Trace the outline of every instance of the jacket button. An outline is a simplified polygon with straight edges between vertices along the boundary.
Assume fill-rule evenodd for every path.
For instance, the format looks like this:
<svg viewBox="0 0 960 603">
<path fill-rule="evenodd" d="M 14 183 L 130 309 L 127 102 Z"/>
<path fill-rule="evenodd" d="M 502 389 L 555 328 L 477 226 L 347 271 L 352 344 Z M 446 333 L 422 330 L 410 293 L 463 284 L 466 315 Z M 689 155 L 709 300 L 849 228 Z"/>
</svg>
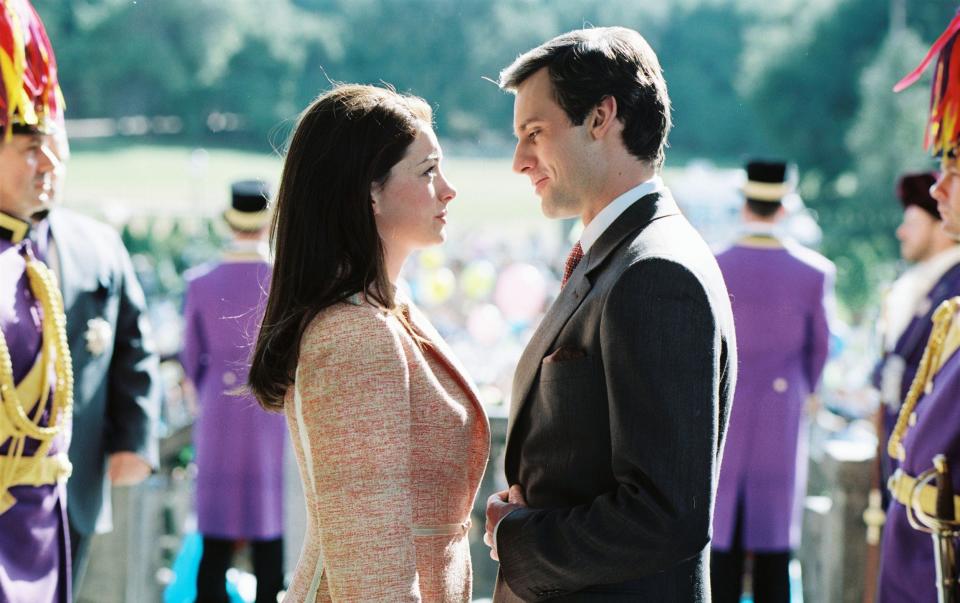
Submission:
<svg viewBox="0 0 960 603">
<path fill-rule="evenodd" d="M 787 380 L 781 377 L 777 377 L 773 382 L 772 386 L 774 390 L 778 393 L 783 393 L 787 390 L 788 386 Z"/>
</svg>

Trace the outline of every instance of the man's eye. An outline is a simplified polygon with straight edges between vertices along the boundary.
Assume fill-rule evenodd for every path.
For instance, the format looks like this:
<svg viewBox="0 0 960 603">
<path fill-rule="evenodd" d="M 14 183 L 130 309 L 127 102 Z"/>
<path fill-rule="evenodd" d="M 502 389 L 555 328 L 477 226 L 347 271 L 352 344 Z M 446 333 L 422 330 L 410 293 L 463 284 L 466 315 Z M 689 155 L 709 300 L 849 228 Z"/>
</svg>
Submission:
<svg viewBox="0 0 960 603">
<path fill-rule="evenodd" d="M 528 135 L 528 139 L 532 141 L 536 139 L 540 132 L 539 130 L 532 130 Z"/>
</svg>

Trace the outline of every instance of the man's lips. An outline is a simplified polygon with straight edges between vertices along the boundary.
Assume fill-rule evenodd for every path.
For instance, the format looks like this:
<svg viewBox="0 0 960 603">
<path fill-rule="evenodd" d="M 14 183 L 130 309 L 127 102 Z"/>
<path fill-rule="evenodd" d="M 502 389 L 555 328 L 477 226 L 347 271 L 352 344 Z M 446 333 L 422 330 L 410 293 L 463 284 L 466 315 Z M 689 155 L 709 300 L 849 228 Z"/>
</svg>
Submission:
<svg viewBox="0 0 960 603">
<path fill-rule="evenodd" d="M 545 184 L 548 179 L 549 178 L 545 176 L 539 178 L 532 181 L 534 187 L 536 191 L 539 191 L 543 184 Z"/>
</svg>

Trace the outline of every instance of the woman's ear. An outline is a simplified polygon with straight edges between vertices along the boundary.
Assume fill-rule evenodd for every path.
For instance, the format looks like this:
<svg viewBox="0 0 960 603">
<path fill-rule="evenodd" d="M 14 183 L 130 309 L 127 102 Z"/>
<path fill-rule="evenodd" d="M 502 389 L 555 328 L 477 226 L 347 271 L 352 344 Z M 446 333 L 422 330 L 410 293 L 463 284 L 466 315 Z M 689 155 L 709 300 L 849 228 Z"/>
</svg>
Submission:
<svg viewBox="0 0 960 603">
<path fill-rule="evenodd" d="M 371 183 L 370 194 L 371 203 L 374 215 L 380 215 L 380 207 L 383 185 L 380 183 L 375 182 Z"/>
</svg>

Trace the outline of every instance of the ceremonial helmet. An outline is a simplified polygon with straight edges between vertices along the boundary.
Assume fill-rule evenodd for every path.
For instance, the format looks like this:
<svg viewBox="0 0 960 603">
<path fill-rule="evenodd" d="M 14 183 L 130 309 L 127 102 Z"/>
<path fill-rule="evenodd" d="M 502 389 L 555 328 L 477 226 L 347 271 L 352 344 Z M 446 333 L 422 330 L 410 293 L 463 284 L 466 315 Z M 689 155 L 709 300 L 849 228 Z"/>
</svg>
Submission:
<svg viewBox="0 0 960 603">
<path fill-rule="evenodd" d="M 46 132 L 63 118 L 64 102 L 58 82 L 55 56 L 41 19 L 28 0 L 0 0 L 0 69 L 3 84 L 0 88 L 0 124 L 5 140 L 14 132 Z"/>
<path fill-rule="evenodd" d="M 935 56 L 937 60 L 931 92 L 929 117 L 924 137 L 924 147 L 934 155 L 955 158 L 960 141 L 960 72 L 960 45 L 957 41 L 960 30 L 960 10 L 946 29 L 934 43 L 920 64 L 909 74 L 894 86 L 894 92 L 898 92 L 908 87 L 917 81 Z"/>
</svg>

